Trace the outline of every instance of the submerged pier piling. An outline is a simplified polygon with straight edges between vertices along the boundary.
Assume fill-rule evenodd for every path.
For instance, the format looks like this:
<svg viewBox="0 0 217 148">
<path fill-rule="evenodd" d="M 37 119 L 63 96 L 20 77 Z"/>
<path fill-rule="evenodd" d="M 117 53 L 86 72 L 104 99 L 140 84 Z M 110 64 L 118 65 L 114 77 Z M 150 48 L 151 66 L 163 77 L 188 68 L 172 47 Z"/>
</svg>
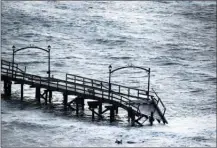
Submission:
<svg viewBox="0 0 217 148">
<path fill-rule="evenodd" d="M 4 81 L 4 94 L 9 97 L 11 96 L 11 89 L 12 81 L 7 79 L 5 80 Z"/>
<path fill-rule="evenodd" d="M 48 90 L 49 96 L 49 102 L 51 105 L 52 101 L 52 91 L 50 90 Z"/>
<path fill-rule="evenodd" d="M 40 87 L 36 87 L 35 90 L 35 97 L 38 104 L 42 103 L 40 101 L 41 96 L 40 98 L 41 95 L 40 88 Z"/>
<path fill-rule="evenodd" d="M 21 101 L 23 101 L 23 90 L 24 84 L 22 82 L 21 87 Z"/>
<path fill-rule="evenodd" d="M 68 96 L 67 93 L 63 93 L 63 99 L 64 111 L 68 111 L 67 110 Z"/>
</svg>

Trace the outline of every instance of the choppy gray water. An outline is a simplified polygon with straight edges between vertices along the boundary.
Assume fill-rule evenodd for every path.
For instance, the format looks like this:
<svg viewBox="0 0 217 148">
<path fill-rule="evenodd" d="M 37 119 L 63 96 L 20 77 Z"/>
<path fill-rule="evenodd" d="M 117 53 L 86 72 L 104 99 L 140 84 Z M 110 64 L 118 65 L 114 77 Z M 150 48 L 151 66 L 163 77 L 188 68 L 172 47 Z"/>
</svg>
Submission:
<svg viewBox="0 0 217 148">
<path fill-rule="evenodd" d="M 19 48 L 32 44 L 45 48 L 50 44 L 52 48 L 51 59 L 52 73 L 55 77 L 64 78 L 66 73 L 78 74 L 82 76 L 108 81 L 108 67 L 110 63 L 114 67 L 124 66 L 131 63 L 138 66 L 150 67 L 152 72 L 151 79 L 151 86 L 156 89 L 168 109 L 166 114 L 169 124 L 165 125 L 155 123 L 154 127 L 146 126 L 140 128 L 128 126 L 125 122 L 118 124 L 111 125 L 107 122 L 91 122 L 89 118 L 83 119 L 58 115 L 48 109 L 40 109 L 31 105 L 23 105 L 19 103 L 19 85 L 13 85 L 13 99 L 9 101 L 1 100 L 2 126 L 1 125 L 2 146 L 101 146 L 216 146 L 216 2 L 121 2 L 60 2 L 56 1 L 46 2 L 32 2 L 28 1 L 10 2 L 2 1 L 1 21 L 2 45 L 1 57 L 11 61 L 12 44 Z M 16 55 L 15 61 L 27 67 L 27 72 L 46 76 L 47 66 L 47 55 L 37 50 L 29 52 L 23 51 Z M 120 84 L 145 87 L 144 75 L 141 71 L 134 73 L 136 71 L 124 71 L 114 74 L 112 81 Z M 34 99 L 34 90 L 25 85 L 25 99 Z M 61 94 L 54 94 L 54 101 L 61 101 Z M 120 145 L 115 144 L 115 139 L 122 139 L 124 144 Z M 121 112 L 121 113 L 124 117 L 126 112 Z"/>
</svg>

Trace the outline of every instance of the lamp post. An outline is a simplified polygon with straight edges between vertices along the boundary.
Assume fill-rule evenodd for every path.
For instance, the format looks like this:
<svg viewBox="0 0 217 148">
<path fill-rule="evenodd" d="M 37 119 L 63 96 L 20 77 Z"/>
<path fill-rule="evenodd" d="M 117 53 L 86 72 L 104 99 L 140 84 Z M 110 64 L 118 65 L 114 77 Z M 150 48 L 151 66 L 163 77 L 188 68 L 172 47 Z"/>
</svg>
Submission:
<svg viewBox="0 0 217 148">
<path fill-rule="evenodd" d="M 109 98 L 110 100 L 111 87 L 111 73 L 112 67 L 113 66 L 109 65 Z"/>
<path fill-rule="evenodd" d="M 149 100 L 149 96 L 150 86 L 150 67 L 148 70 L 148 91 L 147 96 Z"/>
<path fill-rule="evenodd" d="M 48 73 L 47 71 L 49 82 L 50 80 L 50 51 L 51 47 L 52 46 L 48 45 Z"/>
<path fill-rule="evenodd" d="M 14 67 L 14 62 L 15 50 L 15 46 L 13 44 L 12 48 L 13 52 L 12 63 L 12 77 L 13 79 L 13 75 L 14 71 L 13 73 Z"/>
</svg>

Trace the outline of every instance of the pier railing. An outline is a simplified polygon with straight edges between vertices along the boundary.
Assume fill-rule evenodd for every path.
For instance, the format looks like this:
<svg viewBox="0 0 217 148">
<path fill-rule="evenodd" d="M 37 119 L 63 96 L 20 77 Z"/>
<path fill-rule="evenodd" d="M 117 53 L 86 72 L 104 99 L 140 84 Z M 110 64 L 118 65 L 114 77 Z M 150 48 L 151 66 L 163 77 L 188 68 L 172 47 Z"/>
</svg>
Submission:
<svg viewBox="0 0 217 148">
<path fill-rule="evenodd" d="M 153 88 L 152 89 L 156 97 L 157 97 L 157 99 L 153 97 L 151 97 L 153 99 L 153 101 L 155 101 L 156 105 L 158 106 L 160 110 L 163 110 L 162 114 L 164 116 L 166 111 L 166 108 L 160 97 L 157 94 Z M 159 106 L 159 105 L 161 105 Z M 160 107 L 161 106 L 161 107 Z"/>
<path fill-rule="evenodd" d="M 139 89 L 132 88 L 121 85 L 111 83 L 111 88 L 112 92 L 120 95 L 121 96 L 122 96 L 134 99 L 139 99 L 143 100 L 148 98 L 148 96 L 147 91 Z M 90 86 L 99 88 L 103 89 L 103 88 L 108 90 L 109 84 L 108 82 L 96 80 L 97 79 L 92 79 L 71 74 L 66 74 L 66 80 L 72 82 Z"/>
<path fill-rule="evenodd" d="M 28 84 L 35 85 L 40 85 L 47 86 L 47 88 L 51 87 L 56 89 L 57 90 L 61 89 L 64 90 L 65 88 L 65 92 L 74 92 L 89 96 L 101 98 L 105 99 L 109 99 L 109 95 L 108 90 L 100 86 L 101 87 L 95 85 L 92 80 L 91 83 L 85 83 L 85 81 L 86 80 L 82 79 L 83 84 L 79 82 L 81 81 L 77 79 L 75 80 L 77 81 L 69 81 L 69 79 L 65 80 L 58 79 L 54 78 L 51 78 L 49 82 L 48 79 L 43 77 L 31 74 L 25 73 L 16 66 L 16 69 L 8 68 L 11 66 L 10 65 L 3 63 L 1 65 L 1 72 L 2 74 L 17 80 L 22 80 L 22 83 L 28 82 Z M 111 99 L 125 105 L 126 106 L 132 107 L 135 110 L 139 110 L 137 105 L 133 104 L 133 101 L 128 98 L 119 95 L 115 92 L 111 92 Z"/>
</svg>

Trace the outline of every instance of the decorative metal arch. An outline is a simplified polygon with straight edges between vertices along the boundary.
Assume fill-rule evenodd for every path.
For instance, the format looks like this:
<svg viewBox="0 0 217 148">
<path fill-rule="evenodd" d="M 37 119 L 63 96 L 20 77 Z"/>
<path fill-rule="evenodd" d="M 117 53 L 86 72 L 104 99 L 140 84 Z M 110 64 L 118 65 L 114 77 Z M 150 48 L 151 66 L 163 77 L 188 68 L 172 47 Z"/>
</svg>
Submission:
<svg viewBox="0 0 217 148">
<path fill-rule="evenodd" d="M 15 50 L 15 46 L 12 47 L 14 51 L 13 52 L 15 53 L 19 51 L 31 48 L 39 49 L 44 51 L 49 52 L 50 45 L 49 47 L 48 45 L 48 49 L 40 48 L 42 47 L 33 46 L 29 46 L 18 49 Z"/>
<path fill-rule="evenodd" d="M 148 69 L 145 68 L 132 65 L 127 65 L 129 66 L 125 66 L 117 68 L 111 71 L 111 73 L 112 73 L 119 70 L 129 68 L 134 68 L 143 70 L 149 73 L 150 72 L 150 68 Z M 111 65 L 110 64 L 110 66 L 111 66 Z"/>
<path fill-rule="evenodd" d="M 148 68 L 139 67 L 139 66 L 130 65 L 117 68 L 113 70 L 112 71 L 112 67 L 113 66 L 109 65 L 109 98 L 110 100 L 111 86 L 111 74 L 115 72 L 116 71 L 128 68 L 134 68 L 143 70 L 147 72 L 148 74 L 148 88 L 147 95 L 149 99 L 150 87 L 150 68 L 146 69 Z"/>
<path fill-rule="evenodd" d="M 15 55 L 16 52 L 31 48 L 42 50 L 48 53 L 48 71 L 47 72 L 49 80 L 50 78 L 50 51 L 51 47 L 49 44 L 48 47 L 49 48 L 45 49 L 40 47 L 34 46 L 29 45 L 31 46 L 29 46 L 17 49 L 16 48 L 14 45 L 12 46 L 13 52 L 12 64 L 14 65 L 14 61 Z M 12 70 L 13 72 L 13 68 L 12 66 Z M 13 78 L 13 73 L 12 76 Z"/>
</svg>

